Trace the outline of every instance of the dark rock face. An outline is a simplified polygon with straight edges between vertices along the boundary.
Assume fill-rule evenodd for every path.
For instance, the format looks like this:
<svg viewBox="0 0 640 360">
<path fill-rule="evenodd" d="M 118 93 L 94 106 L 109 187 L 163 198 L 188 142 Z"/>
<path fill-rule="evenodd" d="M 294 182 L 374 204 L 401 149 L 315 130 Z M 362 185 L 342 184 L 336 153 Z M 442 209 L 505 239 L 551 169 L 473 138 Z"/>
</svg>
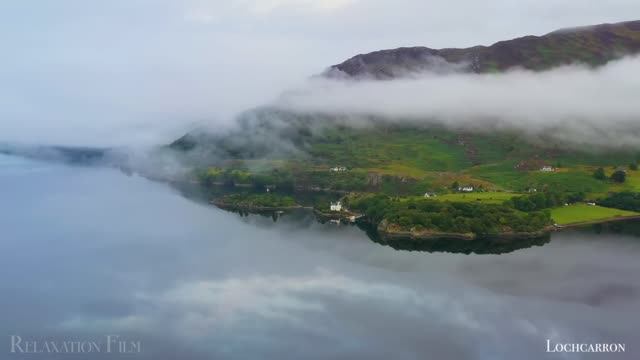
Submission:
<svg viewBox="0 0 640 360">
<path fill-rule="evenodd" d="M 640 53 L 640 20 L 614 24 L 605 24 L 587 27 L 560 30 L 541 36 L 528 36 L 496 43 L 490 46 L 478 46 L 462 49 L 432 49 L 425 47 L 413 47 L 379 51 L 358 55 L 340 64 L 329 67 L 326 76 L 360 77 L 371 77 L 377 79 L 388 79 L 400 77 L 423 71 L 442 73 L 461 71 L 480 73 L 500 72 L 514 67 L 519 67 L 539 71 L 562 65 L 577 63 L 598 66 L 625 55 Z"/>
</svg>

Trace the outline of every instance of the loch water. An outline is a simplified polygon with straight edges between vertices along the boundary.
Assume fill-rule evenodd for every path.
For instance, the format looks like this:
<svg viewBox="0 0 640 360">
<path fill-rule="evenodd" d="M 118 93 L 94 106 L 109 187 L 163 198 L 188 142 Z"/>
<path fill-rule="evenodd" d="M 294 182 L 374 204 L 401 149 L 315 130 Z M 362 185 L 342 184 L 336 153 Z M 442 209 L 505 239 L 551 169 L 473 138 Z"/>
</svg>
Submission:
<svg viewBox="0 0 640 360">
<path fill-rule="evenodd" d="M 193 199 L 171 186 L 106 168 L 69 166 L 0 155 L 0 359 L 16 359 L 476 359 L 637 358 L 640 333 L 640 239 L 637 224 L 616 224 L 555 233 L 542 242 L 494 254 L 450 253 L 444 243 L 433 249 L 398 249 L 375 242 L 359 227 L 318 223 L 312 214 L 302 212 L 277 218 L 257 215 L 241 216 Z M 626 343 L 625 354 L 567 354 L 547 352 L 547 339 L 554 343 Z M 72 353 L 46 351 L 45 344 L 58 345 L 66 342 L 95 344 Z"/>
</svg>

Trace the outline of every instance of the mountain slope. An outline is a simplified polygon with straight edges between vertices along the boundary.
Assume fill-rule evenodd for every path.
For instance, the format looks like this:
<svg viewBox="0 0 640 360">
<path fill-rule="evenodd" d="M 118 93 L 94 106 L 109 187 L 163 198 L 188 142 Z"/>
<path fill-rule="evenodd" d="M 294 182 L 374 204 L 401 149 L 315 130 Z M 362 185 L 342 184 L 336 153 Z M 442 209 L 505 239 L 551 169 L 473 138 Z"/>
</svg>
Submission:
<svg viewBox="0 0 640 360">
<path fill-rule="evenodd" d="M 456 182 L 494 190 L 524 191 L 548 187 L 570 192 L 603 193 L 612 190 L 627 190 L 640 191 L 640 172 L 629 173 L 629 181 L 623 185 L 596 180 L 592 175 L 596 168 L 604 166 L 609 173 L 621 166 L 629 167 L 640 162 L 640 153 L 635 149 L 618 146 L 599 148 L 550 136 L 558 128 L 552 127 L 536 135 L 507 129 L 468 129 L 443 125 L 429 119 L 399 122 L 391 118 L 349 114 L 302 113 L 276 107 L 260 107 L 238 115 L 236 127 L 224 132 L 193 131 L 171 144 L 169 148 L 180 151 L 182 157 L 199 170 L 211 169 L 210 183 L 244 183 L 248 175 L 278 170 L 277 178 L 283 178 L 302 187 L 347 191 L 373 188 L 417 195 L 428 189 L 446 189 Z M 599 65 L 622 55 L 640 52 L 640 21 L 558 31 L 539 37 L 531 36 L 497 43 L 488 47 L 435 50 L 424 48 L 405 48 L 360 55 L 334 68 L 352 77 L 373 76 L 377 78 L 392 78 L 412 71 L 427 70 L 440 72 L 465 70 L 483 73 L 502 70 L 518 66 L 539 70 L 566 63 L 585 62 L 592 65 Z M 560 170 L 549 173 L 539 170 L 550 166 Z M 336 168 L 346 168 L 350 171 L 331 171 Z M 274 184 L 265 180 L 261 177 L 259 183 Z"/>
<path fill-rule="evenodd" d="M 543 70 L 562 65 L 574 63 L 580 63 L 596 66 L 604 64 L 611 60 L 630 54 L 640 53 L 640 21 L 630 21 L 613 24 L 604 24 L 586 27 L 558 30 L 542 36 L 529 36 L 498 42 L 490 46 L 478 46 L 461 49 L 454 48 L 442 49 L 433 49 L 425 47 L 409 47 L 387 50 L 358 55 L 339 64 L 330 67 L 326 74 L 330 76 L 338 75 L 352 77 L 371 77 L 379 79 L 390 79 L 414 72 L 425 71 L 446 72 L 452 70 L 462 70 L 479 73 L 486 73 L 503 71 L 513 67 L 520 67 L 533 70 Z"/>
</svg>

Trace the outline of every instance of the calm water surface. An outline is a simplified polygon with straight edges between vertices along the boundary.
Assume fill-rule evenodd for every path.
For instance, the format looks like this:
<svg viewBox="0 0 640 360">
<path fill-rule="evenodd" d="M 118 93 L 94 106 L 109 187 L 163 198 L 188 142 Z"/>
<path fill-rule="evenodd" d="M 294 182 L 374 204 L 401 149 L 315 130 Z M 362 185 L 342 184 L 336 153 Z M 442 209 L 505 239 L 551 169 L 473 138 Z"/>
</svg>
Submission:
<svg viewBox="0 0 640 360">
<path fill-rule="evenodd" d="M 187 199 L 170 187 L 108 169 L 71 167 L 0 156 L 0 352 L 0 359 L 352 359 L 498 359 L 593 358 L 638 359 L 640 350 L 640 238 L 623 234 L 583 232 L 555 233 L 549 243 L 503 255 L 471 255 L 398 251 L 371 241 L 356 227 L 323 225 L 306 216 L 284 217 L 275 224 L 270 217 L 242 217 Z M 26 341 L 94 341 L 102 349 L 83 354 L 11 353 L 15 335 Z M 602 355 L 545 353 L 547 338 L 554 342 L 626 342 L 627 353 Z M 105 354 L 107 334 L 142 346 L 138 354 L 122 354 L 115 348 Z"/>
</svg>

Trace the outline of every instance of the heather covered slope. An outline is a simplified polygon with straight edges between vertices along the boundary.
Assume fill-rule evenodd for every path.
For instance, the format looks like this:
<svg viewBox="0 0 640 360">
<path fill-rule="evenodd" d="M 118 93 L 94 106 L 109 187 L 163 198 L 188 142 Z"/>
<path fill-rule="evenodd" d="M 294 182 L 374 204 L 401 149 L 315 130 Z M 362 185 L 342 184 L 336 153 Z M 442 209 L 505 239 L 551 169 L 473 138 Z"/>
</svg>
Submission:
<svg viewBox="0 0 640 360">
<path fill-rule="evenodd" d="M 613 24 L 604 24 L 593 26 L 559 30 L 542 36 L 529 36 L 498 42 L 490 46 L 478 46 L 461 49 L 454 48 L 442 49 L 432 49 L 425 47 L 412 47 L 384 50 L 358 55 L 342 63 L 330 67 L 328 74 L 355 77 L 372 77 L 382 79 L 395 78 L 412 72 L 427 71 L 442 72 L 461 70 L 479 73 L 502 71 L 515 67 L 520 67 L 533 70 L 544 70 L 566 64 L 579 63 L 595 66 L 602 65 L 613 59 L 640 52 L 640 20 Z"/>
</svg>

